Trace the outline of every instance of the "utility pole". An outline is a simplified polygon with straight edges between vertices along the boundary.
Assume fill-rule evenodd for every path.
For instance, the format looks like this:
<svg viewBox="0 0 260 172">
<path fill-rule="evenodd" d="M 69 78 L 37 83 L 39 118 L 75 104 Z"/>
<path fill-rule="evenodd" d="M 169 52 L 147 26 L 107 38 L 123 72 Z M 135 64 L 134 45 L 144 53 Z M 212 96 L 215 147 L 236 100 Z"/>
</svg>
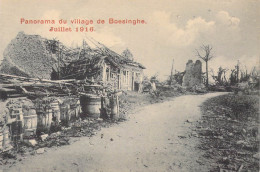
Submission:
<svg viewBox="0 0 260 172">
<path fill-rule="evenodd" d="M 58 47 L 57 45 L 58 51 L 58 81 L 60 78 L 60 53 L 59 44 L 59 40 L 57 43 Z"/>
<path fill-rule="evenodd" d="M 174 63 L 174 59 L 173 58 L 171 71 L 170 82 L 170 86 L 172 84 L 173 74 Z"/>
<path fill-rule="evenodd" d="M 236 75 L 237 83 L 239 83 L 239 59 L 236 67 L 237 73 L 236 71 Z"/>
</svg>

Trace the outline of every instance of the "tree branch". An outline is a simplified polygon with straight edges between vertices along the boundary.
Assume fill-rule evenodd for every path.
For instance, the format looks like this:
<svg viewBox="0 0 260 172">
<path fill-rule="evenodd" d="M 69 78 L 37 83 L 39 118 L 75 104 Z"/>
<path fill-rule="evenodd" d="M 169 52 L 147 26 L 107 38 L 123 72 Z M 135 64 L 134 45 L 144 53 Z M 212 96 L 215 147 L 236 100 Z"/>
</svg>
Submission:
<svg viewBox="0 0 260 172">
<path fill-rule="evenodd" d="M 205 61 L 205 57 L 202 57 L 197 49 L 196 50 L 198 59 L 199 58 L 200 58 Z"/>
</svg>

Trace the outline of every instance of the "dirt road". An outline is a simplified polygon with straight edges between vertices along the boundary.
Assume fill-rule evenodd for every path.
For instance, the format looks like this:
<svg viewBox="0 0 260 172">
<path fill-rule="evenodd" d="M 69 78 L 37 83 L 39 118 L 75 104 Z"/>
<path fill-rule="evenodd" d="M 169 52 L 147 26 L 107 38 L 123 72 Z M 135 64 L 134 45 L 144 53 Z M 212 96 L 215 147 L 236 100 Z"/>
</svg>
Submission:
<svg viewBox="0 0 260 172">
<path fill-rule="evenodd" d="M 120 124 L 108 128 L 104 128 L 98 132 L 96 136 L 90 138 L 86 137 L 82 137 L 77 141 L 68 146 L 64 146 L 59 148 L 53 148 L 49 149 L 43 154 L 29 157 L 21 162 L 11 167 L 8 171 L 121 171 L 203 171 L 208 171 L 208 166 L 210 162 L 203 159 L 201 150 L 198 150 L 194 147 L 199 143 L 199 139 L 191 136 L 191 127 L 196 120 L 200 118 L 200 112 L 199 105 L 208 98 L 222 94 L 224 93 L 211 93 L 204 95 L 190 95 L 178 97 L 170 101 L 146 106 L 140 111 L 130 115 L 130 120 Z"/>
</svg>

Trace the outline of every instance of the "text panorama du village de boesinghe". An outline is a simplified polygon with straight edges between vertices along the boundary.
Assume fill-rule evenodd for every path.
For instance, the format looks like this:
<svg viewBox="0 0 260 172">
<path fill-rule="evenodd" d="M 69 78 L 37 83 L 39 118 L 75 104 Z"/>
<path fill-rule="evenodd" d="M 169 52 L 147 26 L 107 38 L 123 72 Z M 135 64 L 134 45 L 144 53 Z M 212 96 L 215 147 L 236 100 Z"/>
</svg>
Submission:
<svg viewBox="0 0 260 172">
<path fill-rule="evenodd" d="M 55 27 L 50 27 L 49 31 L 52 32 L 73 32 L 71 31 L 81 32 L 85 31 L 86 32 L 91 32 L 95 31 L 94 26 L 94 24 L 114 24 L 133 25 L 137 25 L 146 24 L 146 21 L 143 19 L 119 19 L 109 18 L 108 20 L 102 19 L 93 20 L 83 19 L 72 19 L 68 20 L 64 19 L 56 19 L 58 20 L 50 19 L 29 19 L 21 18 L 20 20 L 20 24 L 34 24 L 51 25 L 55 25 Z M 75 27 L 65 26 L 63 26 L 68 24 L 75 25 L 77 25 Z M 84 25 L 87 26 L 89 27 L 84 27 Z M 56 26 L 59 25 L 61 26 Z"/>
</svg>

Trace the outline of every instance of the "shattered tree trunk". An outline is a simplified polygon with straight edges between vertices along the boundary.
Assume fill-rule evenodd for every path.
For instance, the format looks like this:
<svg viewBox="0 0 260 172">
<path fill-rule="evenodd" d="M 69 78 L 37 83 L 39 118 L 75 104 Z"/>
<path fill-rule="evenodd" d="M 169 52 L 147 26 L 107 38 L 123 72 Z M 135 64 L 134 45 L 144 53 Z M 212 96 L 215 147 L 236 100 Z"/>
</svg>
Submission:
<svg viewBox="0 0 260 172">
<path fill-rule="evenodd" d="M 206 61 L 206 86 L 208 89 L 208 61 Z"/>
</svg>

